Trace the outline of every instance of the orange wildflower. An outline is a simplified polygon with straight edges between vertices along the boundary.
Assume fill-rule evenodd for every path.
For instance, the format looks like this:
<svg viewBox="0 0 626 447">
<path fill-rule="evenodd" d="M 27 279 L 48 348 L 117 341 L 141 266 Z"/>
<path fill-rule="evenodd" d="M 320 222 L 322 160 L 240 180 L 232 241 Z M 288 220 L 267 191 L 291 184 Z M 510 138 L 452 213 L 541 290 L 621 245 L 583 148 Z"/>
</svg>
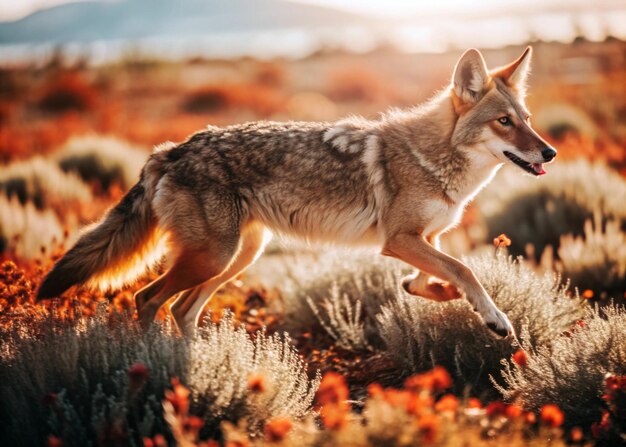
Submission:
<svg viewBox="0 0 626 447">
<path fill-rule="evenodd" d="M 582 297 L 586 299 L 590 299 L 594 297 L 594 293 L 592 290 L 588 289 L 582 293 Z"/>
<path fill-rule="evenodd" d="M 523 349 L 519 349 L 513 354 L 512 358 L 515 363 L 519 366 L 522 367 L 526 367 L 528 363 L 528 358 L 526 353 Z"/>
<path fill-rule="evenodd" d="M 440 366 L 437 366 L 432 370 L 423 374 L 420 374 L 409 377 L 404 384 L 406 389 L 416 392 L 422 391 L 423 390 L 435 392 L 440 392 L 451 387 L 452 385 L 452 380 L 446 369 Z"/>
<path fill-rule="evenodd" d="M 189 397 L 190 391 L 185 386 L 181 385 L 178 378 L 172 379 L 173 390 L 165 390 L 165 398 L 171 403 L 173 407 L 175 412 L 179 415 L 187 415 L 189 408 Z"/>
<path fill-rule="evenodd" d="M 509 406 L 508 404 L 505 413 L 506 417 L 510 419 L 515 419 L 523 415 L 524 413 L 523 409 L 519 406 L 514 404 L 510 404 Z"/>
<path fill-rule="evenodd" d="M 476 398 L 470 398 L 467 403 L 467 408 L 470 409 L 478 409 L 482 408 L 482 404 L 480 400 Z"/>
<path fill-rule="evenodd" d="M 345 426 L 347 422 L 347 417 L 348 409 L 342 405 L 334 404 L 330 404 L 323 406 L 320 410 L 320 416 L 324 427 L 330 430 L 339 430 Z"/>
<path fill-rule="evenodd" d="M 564 415 L 558 406 L 553 404 L 548 404 L 541 407 L 540 418 L 543 423 L 552 427 L 558 427 L 562 425 L 564 421 Z"/>
<path fill-rule="evenodd" d="M 344 377 L 337 373 L 333 372 L 328 372 L 323 377 L 316 394 L 316 400 L 319 405 L 334 404 L 347 400 L 349 395 L 347 386 Z"/>
<path fill-rule="evenodd" d="M 383 395 L 384 394 L 384 390 L 382 386 L 378 383 L 374 383 L 368 386 L 368 395 L 372 398 L 378 397 Z"/>
<path fill-rule="evenodd" d="M 264 376 L 260 374 L 251 374 L 248 379 L 248 390 L 253 393 L 261 393 L 265 392 L 267 388 Z"/>
<path fill-rule="evenodd" d="M 349 393 L 344 377 L 337 373 L 333 372 L 328 372 L 323 377 L 316 395 L 316 403 L 321 406 L 320 411 L 320 415 L 324 427 L 333 430 L 341 429 L 347 421 L 347 416 L 350 410 L 347 401 Z"/>
<path fill-rule="evenodd" d="M 432 414 L 426 414 L 418 420 L 417 424 L 419 432 L 421 436 L 422 441 L 427 444 L 433 444 L 438 436 L 440 423 L 439 419 L 436 415 Z"/>
<path fill-rule="evenodd" d="M 453 413 L 457 411 L 459 403 L 458 399 L 453 395 L 451 394 L 447 394 L 442 397 L 439 400 L 435 405 L 435 410 L 439 412 L 449 412 Z"/>
<path fill-rule="evenodd" d="M 187 433 L 191 433 L 196 439 L 198 436 L 200 431 L 204 425 L 204 420 L 201 418 L 196 416 L 188 417 L 184 423 L 184 428 Z"/>
<path fill-rule="evenodd" d="M 493 243 L 496 248 L 507 247 L 511 245 L 511 240 L 512 239 L 508 238 L 506 234 L 500 234 L 499 236 L 493 239 Z"/>
<path fill-rule="evenodd" d="M 573 427 L 570 433 L 570 437 L 571 441 L 575 442 L 579 442 L 583 441 L 584 437 L 584 433 L 582 429 L 581 428 L 576 426 L 577 427 Z"/>
<path fill-rule="evenodd" d="M 276 418 L 269 421 L 265 426 L 265 435 L 266 439 L 270 442 L 278 442 L 282 441 L 293 427 L 292 421 L 287 418 Z"/>
</svg>

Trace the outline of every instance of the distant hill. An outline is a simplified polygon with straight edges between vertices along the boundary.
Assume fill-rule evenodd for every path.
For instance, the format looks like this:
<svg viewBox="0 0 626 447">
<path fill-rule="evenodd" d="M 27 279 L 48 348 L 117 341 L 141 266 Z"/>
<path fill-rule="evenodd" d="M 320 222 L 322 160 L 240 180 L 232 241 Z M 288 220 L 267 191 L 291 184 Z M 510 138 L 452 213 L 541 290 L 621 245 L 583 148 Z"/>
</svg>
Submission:
<svg viewBox="0 0 626 447">
<path fill-rule="evenodd" d="M 364 25 L 373 21 L 358 15 L 323 7 L 278 0 L 96 0 L 61 5 L 38 11 L 22 19 L 12 22 L 0 22 L 0 44 L 89 42 L 99 40 L 128 40 L 160 36 L 167 37 L 184 37 L 208 35 L 220 32 L 254 31 L 295 28 L 319 28 L 358 25 Z"/>
</svg>

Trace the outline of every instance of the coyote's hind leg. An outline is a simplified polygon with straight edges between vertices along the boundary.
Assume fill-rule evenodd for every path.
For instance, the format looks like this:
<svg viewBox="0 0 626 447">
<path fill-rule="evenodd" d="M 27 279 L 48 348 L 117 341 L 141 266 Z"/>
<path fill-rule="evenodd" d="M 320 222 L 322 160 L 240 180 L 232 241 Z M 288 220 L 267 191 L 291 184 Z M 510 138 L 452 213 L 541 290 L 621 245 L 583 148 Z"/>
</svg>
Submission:
<svg viewBox="0 0 626 447">
<path fill-rule="evenodd" d="M 242 231 L 240 247 L 233 261 L 223 272 L 191 290 L 184 291 L 171 306 L 171 311 L 180 330 L 186 334 L 191 334 L 198 323 L 198 319 L 204 307 L 219 288 L 242 272 L 260 256 L 265 245 L 269 240 L 271 233 L 261 224 L 256 222 L 246 226 Z"/>
</svg>

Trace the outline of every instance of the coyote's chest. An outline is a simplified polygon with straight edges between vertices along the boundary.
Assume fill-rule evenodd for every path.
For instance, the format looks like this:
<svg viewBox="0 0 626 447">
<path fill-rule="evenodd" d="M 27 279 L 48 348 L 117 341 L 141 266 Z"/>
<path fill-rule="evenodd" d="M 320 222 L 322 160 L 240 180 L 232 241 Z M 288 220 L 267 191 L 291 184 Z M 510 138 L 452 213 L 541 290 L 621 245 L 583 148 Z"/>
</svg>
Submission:
<svg viewBox="0 0 626 447">
<path fill-rule="evenodd" d="M 485 158 L 481 157 L 476 157 L 470 158 L 470 167 L 467 172 L 468 175 L 453 189 L 447 192 L 446 196 L 429 200 L 424 207 L 424 211 L 423 215 L 427 223 L 424 228 L 423 232 L 425 236 L 441 233 L 446 231 L 460 222 L 465 207 L 480 191 L 485 186 L 491 181 L 501 166 L 502 165 L 490 156 Z"/>
</svg>

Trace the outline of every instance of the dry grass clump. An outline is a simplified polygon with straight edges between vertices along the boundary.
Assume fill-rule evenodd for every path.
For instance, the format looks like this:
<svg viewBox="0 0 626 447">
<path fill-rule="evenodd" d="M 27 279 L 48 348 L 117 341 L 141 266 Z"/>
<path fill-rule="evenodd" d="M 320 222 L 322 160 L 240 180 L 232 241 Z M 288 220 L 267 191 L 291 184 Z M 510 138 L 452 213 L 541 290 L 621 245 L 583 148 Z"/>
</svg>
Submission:
<svg viewBox="0 0 626 447">
<path fill-rule="evenodd" d="M 62 72 L 47 82 L 40 94 L 37 104 L 41 110 L 51 113 L 60 113 L 72 111 L 84 112 L 92 110 L 97 103 L 99 95 L 97 89 L 86 82 L 78 72 Z"/>
<path fill-rule="evenodd" d="M 354 321 L 354 312 L 362 316 L 358 320 L 363 321 L 363 330 L 370 336 L 375 335 L 375 317 L 382 304 L 394 298 L 399 291 L 398 286 L 402 274 L 411 271 L 410 267 L 393 259 L 384 257 L 367 250 L 333 250 L 320 254 L 312 259 L 295 259 L 288 269 L 289 280 L 281 286 L 283 302 L 284 326 L 290 333 L 295 334 L 320 328 L 318 324 L 320 320 L 332 325 L 333 316 Z M 345 339 L 337 342 L 347 347 L 353 345 L 352 341 Z M 360 309 L 350 309 L 359 302 Z M 334 325 L 336 331 L 345 332 Z M 357 323 L 352 328 L 361 326 Z"/>
<path fill-rule="evenodd" d="M 505 232 L 512 240 L 511 251 L 514 255 L 525 254 L 527 244 L 533 244 L 535 253 L 538 257 L 548 245 L 557 250 L 562 235 L 571 234 L 578 236 L 582 235 L 585 221 L 592 218 L 595 212 L 599 212 L 603 219 L 616 219 L 622 228 L 626 225 L 626 182 L 618 173 L 601 164 L 594 164 L 584 160 L 569 162 L 558 162 L 549 168 L 548 175 L 538 179 L 532 179 L 511 173 L 499 175 L 492 185 L 477 197 L 477 201 L 484 216 L 488 231 L 489 240 Z"/>
<path fill-rule="evenodd" d="M 591 421 L 600 421 L 603 406 L 604 380 L 607 374 L 622 376 L 626 374 L 626 312 L 620 308 L 608 307 L 601 310 L 589 311 L 581 322 L 575 328 L 564 335 L 554 339 L 551 344 L 540 347 L 528 354 L 526 366 L 514 365 L 506 369 L 503 374 L 507 386 L 499 389 L 507 398 L 515 399 L 528 410 L 536 410 L 547 403 L 555 403 L 565 411 L 567 423 L 571 425 L 587 424 Z"/>
<path fill-rule="evenodd" d="M 106 192 L 114 185 L 126 190 L 136 183 L 143 165 L 148 158 L 149 152 L 141 148 L 134 146 L 115 138 L 92 135 L 72 138 L 56 153 L 55 158 L 60 168 L 66 172 L 76 174 L 86 182 L 91 184 L 96 183 L 101 190 Z"/>
<path fill-rule="evenodd" d="M 39 209 L 50 208 L 60 208 L 72 206 L 77 206 L 82 203 L 88 203 L 92 198 L 91 192 L 88 186 L 83 183 L 80 178 L 75 175 L 63 172 L 54 162 L 40 157 L 35 157 L 25 161 L 15 162 L 4 167 L 0 172 L 0 191 L 9 198 L 16 197 L 21 204 L 32 203 Z"/>
<path fill-rule="evenodd" d="M 224 113 L 234 109 L 246 109 L 261 117 L 268 117 L 280 111 L 284 106 L 284 98 L 274 87 L 258 83 L 248 84 L 230 84 L 208 85 L 189 93 L 182 103 L 182 109 L 186 112 L 197 114 L 215 114 Z"/>
<path fill-rule="evenodd" d="M 558 253 L 560 269 L 563 275 L 571 280 L 572 285 L 577 287 L 581 290 L 591 290 L 594 294 L 602 297 L 611 296 L 615 298 L 621 297 L 626 291 L 626 233 L 622 232 L 618 221 L 610 220 L 603 226 L 600 217 L 596 214 L 593 221 L 589 220 L 585 222 L 584 231 L 584 237 L 569 235 L 562 236 Z"/>
<path fill-rule="evenodd" d="M 64 240 L 64 230 L 54 212 L 50 210 L 38 210 L 30 201 L 24 205 L 20 204 L 17 198 L 8 199 L 0 195 L 0 253 L 9 253 L 22 258 L 31 259 L 40 255 L 44 252 L 49 252 Z"/>
<path fill-rule="evenodd" d="M 1 445 L 41 445 L 49 434 L 69 445 L 142 445 L 142 439 L 160 433 L 170 440 L 172 436 L 165 422 L 161 401 L 170 394 L 164 393 L 173 376 L 189 386 L 189 410 L 195 417 L 203 436 L 215 436 L 222 420 L 246 422 L 252 434 L 265 419 L 279 415 L 292 418 L 304 416 L 311 404 L 319 379 L 309 381 L 302 362 L 286 338 L 258 333 L 252 338 L 242 329 L 235 329 L 232 316 L 227 315 L 220 324 L 210 323 L 190 340 L 176 336 L 163 325 L 155 325 L 147 332 L 141 331 L 134 322 L 119 314 L 109 316 L 103 308 L 94 318 L 77 318 L 70 323 L 51 318 L 3 330 L 3 343 L 0 358 L 0 417 L 8 424 L 0 439 Z M 255 374 L 263 379 L 263 389 L 251 386 L 250 381 Z"/>
<path fill-rule="evenodd" d="M 438 303 L 398 293 L 395 299 L 384 305 L 378 317 L 380 335 L 385 345 L 385 352 L 395 360 L 405 374 L 424 371 L 436 365 L 444 366 L 456 376 L 463 385 L 475 388 L 476 392 L 490 390 L 489 375 L 499 377 L 502 361 L 510 360 L 513 353 L 519 348 L 514 341 L 494 338 L 466 300 Z M 539 277 L 519 261 L 500 255 L 496 257 L 486 255 L 466 260 L 499 308 L 506 313 L 513 324 L 523 347 L 544 345 L 572 326 L 582 313 L 580 300 L 569 298 L 557 277 L 550 275 Z"/>
</svg>

